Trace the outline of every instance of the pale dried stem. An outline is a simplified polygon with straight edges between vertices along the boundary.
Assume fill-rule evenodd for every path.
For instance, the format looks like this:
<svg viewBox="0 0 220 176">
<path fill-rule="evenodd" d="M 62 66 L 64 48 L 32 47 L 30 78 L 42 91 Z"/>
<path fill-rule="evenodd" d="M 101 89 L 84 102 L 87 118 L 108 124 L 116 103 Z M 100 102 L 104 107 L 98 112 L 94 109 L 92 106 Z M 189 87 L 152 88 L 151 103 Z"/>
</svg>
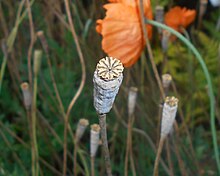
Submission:
<svg viewBox="0 0 220 176">
<path fill-rule="evenodd" d="M 32 52 L 35 41 L 35 34 L 33 20 L 31 10 L 30 4 L 29 0 L 26 0 L 27 7 L 28 11 L 29 23 L 30 27 L 30 31 L 31 39 L 28 51 L 28 73 L 30 88 L 32 91 L 32 76 L 31 61 Z"/>
<path fill-rule="evenodd" d="M 111 164 L 109 151 L 108 144 L 107 136 L 106 121 L 106 114 L 105 114 L 100 115 L 99 113 L 99 123 L 101 130 L 100 129 L 102 144 L 102 146 L 104 154 L 104 158 L 105 162 L 106 170 L 108 176 L 112 176 Z"/>
<path fill-rule="evenodd" d="M 155 161 L 154 168 L 153 176 L 158 176 L 158 170 L 159 162 L 161 154 L 163 147 L 163 143 L 164 145 L 165 138 L 161 138 L 159 144 L 156 157 Z"/>
<path fill-rule="evenodd" d="M 55 92 L 57 100 L 59 104 L 60 109 L 63 116 L 65 119 L 65 112 L 63 104 L 58 90 L 54 75 L 52 70 L 52 66 L 49 54 L 49 47 L 46 39 L 43 33 L 39 35 L 38 35 L 41 41 L 43 47 L 46 53 L 47 61 L 47 62 L 49 69 L 50 75 L 52 82 Z"/>
<path fill-rule="evenodd" d="M 127 131 L 127 138 L 126 149 L 125 164 L 124 172 L 125 174 L 123 175 L 127 176 L 128 174 L 128 159 L 130 155 L 130 162 L 132 170 L 133 175 L 136 175 L 136 172 L 133 158 L 132 143 L 132 131 L 134 119 L 134 116 L 129 116 L 128 120 Z"/>
<path fill-rule="evenodd" d="M 179 147 L 178 138 L 179 140 L 179 130 L 177 124 L 178 123 L 174 123 L 174 125 L 176 133 L 175 132 L 177 140 L 176 139 L 175 141 L 173 137 L 173 141 L 175 151 L 177 158 L 180 170 L 182 176 L 186 176 L 187 174 L 187 172 L 184 166 L 184 164 L 180 154 Z"/>
<path fill-rule="evenodd" d="M 148 38 L 147 31 L 145 23 L 145 19 L 143 6 L 143 0 L 139 0 L 139 6 L 141 22 L 142 27 L 142 31 L 144 35 L 144 37 L 146 44 L 149 55 L 150 63 L 151 61 L 153 71 L 159 87 L 161 95 L 163 98 L 164 99 L 165 99 L 165 95 L 162 84 L 157 68 L 153 58 L 153 55 L 149 40 Z"/>
<path fill-rule="evenodd" d="M 84 58 L 81 49 L 76 32 L 75 31 L 71 15 L 70 10 L 69 2 L 68 0 L 64 0 L 66 12 L 67 12 L 68 19 L 70 26 L 71 32 L 75 42 L 77 50 L 79 56 L 82 69 L 82 77 L 79 88 L 78 89 L 76 93 L 72 99 L 68 107 L 65 119 L 64 120 L 64 138 L 63 151 L 64 149 L 63 156 L 63 176 L 66 176 L 67 158 L 67 134 L 68 124 L 70 112 L 76 101 L 81 93 L 85 83 L 86 76 L 86 72 Z"/>
<path fill-rule="evenodd" d="M 178 107 L 180 117 L 183 124 L 183 129 L 184 127 L 187 137 L 188 135 L 189 141 L 189 148 L 190 148 L 193 160 L 195 163 L 198 173 L 198 175 L 201 175 L 199 171 L 200 169 L 197 158 L 196 157 L 192 142 L 192 139 L 190 134 L 189 129 L 185 121 L 184 116 L 183 110 L 182 109 L 180 104 Z M 175 84 L 173 80 L 171 83 L 171 85 L 176 95 L 178 95 L 178 92 Z M 181 105 L 181 102 L 180 103 Z"/>
<path fill-rule="evenodd" d="M 141 135 L 146 138 L 146 139 L 150 145 L 154 152 L 155 154 L 156 152 L 156 148 L 152 140 L 148 134 L 144 131 L 140 129 L 136 128 L 133 127 L 132 130 L 133 131 Z M 117 108 L 116 107 L 115 105 L 113 108 L 113 109 L 116 115 L 116 116 L 122 125 L 126 128 L 128 128 L 128 127 L 125 121 L 122 120 Z M 162 158 L 160 158 L 160 162 L 163 168 L 168 175 L 170 175 L 170 172 L 168 168 Z"/>
<path fill-rule="evenodd" d="M 91 157 L 91 176 L 95 176 L 95 156 L 93 157 Z"/>
<path fill-rule="evenodd" d="M 78 143 L 79 142 L 75 141 L 74 148 L 74 154 L 73 167 L 73 171 L 74 175 L 77 175 L 77 153 L 78 147 Z"/>
<path fill-rule="evenodd" d="M 174 176 L 174 169 L 171 157 L 170 149 L 169 138 L 167 138 L 165 142 L 166 146 L 166 150 L 168 163 L 170 171 L 170 176 Z"/>
</svg>

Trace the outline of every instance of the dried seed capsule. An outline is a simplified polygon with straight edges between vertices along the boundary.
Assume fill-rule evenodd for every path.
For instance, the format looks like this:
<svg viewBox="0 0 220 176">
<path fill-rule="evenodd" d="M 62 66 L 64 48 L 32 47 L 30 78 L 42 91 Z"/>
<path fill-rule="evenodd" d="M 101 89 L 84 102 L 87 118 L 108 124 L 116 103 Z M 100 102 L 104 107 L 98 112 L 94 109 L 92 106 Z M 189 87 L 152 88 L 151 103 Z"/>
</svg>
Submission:
<svg viewBox="0 0 220 176">
<path fill-rule="evenodd" d="M 208 0 L 200 0 L 199 14 L 200 17 L 203 17 L 205 13 L 207 8 Z"/>
<path fill-rule="evenodd" d="M 100 126 L 97 124 L 93 124 L 92 126 L 91 124 L 90 137 L 90 155 L 91 157 L 95 157 L 95 156 L 97 152 L 98 146 L 99 148 L 100 133 Z"/>
<path fill-rule="evenodd" d="M 39 72 L 41 64 L 42 52 L 41 50 L 35 50 L 34 53 L 34 66 L 33 71 L 34 69 L 34 75 L 37 76 Z"/>
<path fill-rule="evenodd" d="M 156 21 L 160 23 L 164 23 L 164 7 L 162 6 L 156 6 L 155 19 Z M 160 34 L 162 33 L 162 29 L 160 28 L 158 28 L 159 35 Z"/>
<path fill-rule="evenodd" d="M 27 82 L 23 82 L 25 83 L 22 83 L 20 87 L 21 87 L 23 95 L 24 103 L 26 110 L 30 110 L 32 102 L 32 96 L 29 88 L 29 84 Z"/>
<path fill-rule="evenodd" d="M 220 0 L 210 0 L 210 2 L 212 5 L 212 6 L 216 7 L 220 6 Z"/>
<path fill-rule="evenodd" d="M 48 54 L 49 50 L 49 47 L 46 39 L 44 35 L 44 32 L 43 31 L 39 31 L 38 30 L 37 35 L 40 39 L 42 45 L 47 54 Z"/>
<path fill-rule="evenodd" d="M 172 81 L 172 76 L 169 74 L 163 74 L 162 77 L 162 81 L 163 87 L 164 89 L 168 89 Z"/>
<path fill-rule="evenodd" d="M 175 118 L 177 110 L 178 104 L 178 99 L 174 97 L 166 97 L 163 109 L 162 116 L 161 133 L 161 138 L 163 138 L 167 136 L 170 132 L 172 128 Z"/>
<path fill-rule="evenodd" d="M 162 34 L 161 44 L 163 52 L 166 52 L 168 48 L 168 46 L 170 35 L 171 35 L 169 31 L 165 30 L 164 31 L 163 29 Z"/>
<path fill-rule="evenodd" d="M 122 64 L 119 60 L 112 57 L 108 57 L 101 59 L 97 65 L 96 69 L 94 73 L 93 81 L 94 85 L 94 106 L 98 114 L 104 114 L 108 113 L 111 109 L 114 102 L 115 96 L 117 95 L 118 91 L 123 79 L 123 75 L 122 73 L 124 68 Z"/>
<path fill-rule="evenodd" d="M 130 87 L 128 95 L 128 113 L 130 117 L 134 112 L 135 106 L 136 105 L 137 93 L 138 89 L 135 87 Z"/>
<path fill-rule="evenodd" d="M 82 137 L 86 129 L 86 128 L 89 124 L 88 120 L 86 119 L 80 119 L 77 126 L 76 133 L 76 142 L 78 142 Z"/>
</svg>

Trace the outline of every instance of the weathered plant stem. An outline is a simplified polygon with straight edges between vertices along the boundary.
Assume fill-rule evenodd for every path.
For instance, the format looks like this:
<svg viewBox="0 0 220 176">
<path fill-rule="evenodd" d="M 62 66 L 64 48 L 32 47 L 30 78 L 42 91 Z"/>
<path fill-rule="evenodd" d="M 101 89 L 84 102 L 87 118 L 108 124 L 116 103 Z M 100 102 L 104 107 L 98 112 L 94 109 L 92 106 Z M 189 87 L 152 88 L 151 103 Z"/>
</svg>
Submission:
<svg viewBox="0 0 220 176">
<path fill-rule="evenodd" d="M 165 142 L 165 137 L 162 137 L 160 140 L 158 148 L 155 162 L 154 167 L 154 169 L 153 176 L 158 176 L 158 170 L 159 162 L 161 154 L 163 148 L 164 140 Z"/>
<path fill-rule="evenodd" d="M 106 114 L 99 114 L 99 123 L 101 130 L 100 129 L 102 144 L 102 146 L 104 154 L 104 158 L 105 162 L 106 170 L 108 176 L 112 176 L 111 164 L 109 151 L 107 137 L 106 121 Z"/>
<path fill-rule="evenodd" d="M 4 41 L 0 44 L 2 45 L 2 49 L 4 56 L 3 57 L 3 61 L 1 65 L 0 76 L 0 91 L 1 93 L 2 84 L 4 76 L 4 74 L 7 62 L 8 54 L 7 55 L 6 43 Z"/>
<path fill-rule="evenodd" d="M 58 90 L 54 75 L 52 70 L 52 66 L 49 54 L 49 47 L 46 39 L 44 35 L 43 31 L 39 31 L 37 34 L 40 39 L 42 45 L 44 49 L 46 54 L 47 62 L 49 69 L 50 75 L 54 89 L 58 103 L 59 103 L 59 105 L 62 115 L 65 116 L 65 112 L 63 104 Z"/>
<path fill-rule="evenodd" d="M 91 176 L 95 176 L 95 166 L 94 165 L 95 161 L 95 157 L 93 157 L 95 156 L 91 157 Z"/>
<path fill-rule="evenodd" d="M 73 167 L 73 171 L 74 175 L 77 175 L 77 153 L 78 147 L 78 143 L 79 142 L 75 141 L 74 148 L 74 154 Z"/>
<path fill-rule="evenodd" d="M 134 118 L 134 116 L 129 116 L 128 120 L 127 131 L 127 138 L 126 149 L 125 164 L 124 175 L 127 176 L 128 174 L 128 160 L 130 154 L 130 156 L 131 167 L 133 175 L 136 175 L 136 172 L 133 159 L 132 150 L 132 133 Z"/>
<path fill-rule="evenodd" d="M 174 176 L 174 171 L 173 162 L 172 164 L 170 149 L 169 138 L 167 138 L 166 142 L 165 140 L 166 147 L 167 159 L 170 171 L 170 176 Z"/>
<path fill-rule="evenodd" d="M 63 176 L 66 176 L 67 162 L 67 132 L 69 125 L 68 120 L 69 122 L 69 117 L 71 110 L 75 103 L 81 93 L 85 83 L 86 77 L 86 72 L 84 58 L 81 49 L 76 32 L 74 27 L 73 22 L 70 11 L 69 0 L 64 0 L 66 12 L 67 12 L 68 20 L 70 27 L 71 32 L 75 42 L 77 51 L 80 59 L 80 63 L 82 68 L 82 77 L 79 88 L 78 89 L 76 93 L 72 99 L 68 107 L 66 115 L 64 118 L 64 136 L 63 153 Z"/>
<path fill-rule="evenodd" d="M 146 23 L 153 25 L 157 27 L 163 28 L 163 29 L 167 30 L 178 38 L 191 49 L 192 53 L 196 56 L 196 58 L 200 64 L 204 73 L 208 86 L 210 105 L 210 124 L 211 128 L 213 145 L 216 163 L 218 170 L 219 174 L 220 172 L 220 161 L 218 147 L 216 130 L 215 121 L 215 105 L 214 94 L 211 79 L 209 72 L 205 63 L 201 55 L 200 54 L 191 42 L 186 39 L 183 35 L 171 28 L 165 25 L 152 20 L 146 20 Z"/>
<path fill-rule="evenodd" d="M 183 161 L 180 154 L 179 147 L 179 140 L 178 142 L 179 136 L 179 131 L 177 123 L 175 121 L 174 125 L 176 133 L 175 132 L 176 136 L 176 140 L 175 141 L 173 137 L 173 143 L 174 147 L 178 162 L 180 170 L 182 176 L 186 176 L 187 174 L 186 169 L 185 169 Z M 199 172 L 198 175 L 200 175 Z"/>
<path fill-rule="evenodd" d="M 147 33 L 146 25 L 145 24 L 145 20 L 143 4 L 143 0 L 139 0 L 139 6 L 140 14 L 142 29 L 144 35 L 145 43 L 146 41 L 146 46 L 148 51 L 150 62 L 151 62 L 153 71 L 159 87 L 161 96 L 162 96 L 164 100 L 165 97 L 165 94 L 163 89 L 161 80 L 155 63 L 153 57 L 152 49 L 151 48 Z"/>
<path fill-rule="evenodd" d="M 28 51 L 28 73 L 30 88 L 32 91 L 32 76 L 31 61 L 32 52 L 35 41 L 35 35 L 34 26 L 31 10 L 31 6 L 29 0 L 26 0 L 27 7 L 29 20 L 30 30 L 31 39 Z"/>
<path fill-rule="evenodd" d="M 36 75 L 34 78 L 33 92 L 33 96 L 32 111 L 32 131 L 33 147 L 32 145 L 35 154 L 34 155 L 35 171 L 35 176 L 38 176 L 39 172 L 39 168 L 38 155 L 38 146 L 37 142 L 36 129 L 36 109 L 37 93 L 37 83 L 38 81 Z"/>
</svg>

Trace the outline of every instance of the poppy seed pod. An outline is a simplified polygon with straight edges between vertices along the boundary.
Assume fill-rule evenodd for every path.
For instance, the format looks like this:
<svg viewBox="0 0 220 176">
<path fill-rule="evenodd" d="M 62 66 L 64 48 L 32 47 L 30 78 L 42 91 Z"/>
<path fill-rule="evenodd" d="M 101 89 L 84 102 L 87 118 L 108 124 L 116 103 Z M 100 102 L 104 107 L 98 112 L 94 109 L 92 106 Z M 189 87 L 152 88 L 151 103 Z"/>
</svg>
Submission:
<svg viewBox="0 0 220 176">
<path fill-rule="evenodd" d="M 160 23 L 164 23 L 164 7 L 162 6 L 156 6 L 155 19 L 156 21 Z M 158 28 L 159 35 L 160 34 L 162 33 L 162 29 L 160 28 Z"/>
<path fill-rule="evenodd" d="M 34 53 L 34 66 L 33 71 L 34 69 L 34 75 L 37 76 L 39 72 L 41 64 L 42 52 L 41 50 L 35 50 Z"/>
<path fill-rule="evenodd" d="M 168 89 L 172 81 L 172 76 L 169 74 L 163 74 L 162 77 L 162 81 L 163 87 L 164 89 Z"/>
<path fill-rule="evenodd" d="M 98 114 L 104 114 L 108 113 L 111 109 L 118 91 L 123 79 L 123 75 L 122 73 L 124 68 L 122 64 L 119 60 L 112 57 L 107 57 L 102 59 L 101 59 L 97 65 L 95 70 L 93 79 L 94 87 L 94 106 Z"/>
<path fill-rule="evenodd" d="M 29 88 L 29 84 L 27 82 L 23 82 L 20 86 L 22 90 L 23 95 L 24 103 L 26 110 L 30 110 L 32 102 L 32 96 Z"/>
<path fill-rule="evenodd" d="M 207 8 L 208 0 L 200 0 L 199 14 L 200 17 L 204 16 L 205 13 Z"/>
<path fill-rule="evenodd" d="M 138 89 L 135 87 L 130 87 L 128 95 L 128 113 L 130 117 L 134 112 L 135 106 L 136 105 L 137 93 Z"/>
<path fill-rule="evenodd" d="M 165 138 L 170 132 L 172 128 L 175 118 L 177 110 L 178 104 L 178 99 L 174 97 L 166 97 L 165 102 L 163 108 L 162 116 L 161 133 L 161 138 Z"/>
<path fill-rule="evenodd" d="M 49 47 L 46 39 L 43 31 L 39 31 L 38 30 L 37 35 L 39 38 L 43 47 L 47 54 L 49 51 Z"/>
<path fill-rule="evenodd" d="M 161 46 L 164 53 L 167 52 L 168 48 L 169 41 L 170 35 L 171 35 L 169 31 L 165 30 L 163 30 L 162 33 Z"/>
<path fill-rule="evenodd" d="M 220 0 L 210 0 L 210 1 L 212 5 L 212 6 L 216 7 L 220 6 Z"/>
<path fill-rule="evenodd" d="M 86 129 L 86 128 L 89 124 L 88 120 L 86 119 L 80 119 L 77 126 L 76 133 L 76 142 L 78 142 L 82 137 Z"/>
<path fill-rule="evenodd" d="M 92 126 L 91 124 L 90 137 L 90 155 L 91 157 L 95 157 L 95 155 L 96 155 L 99 144 L 100 136 L 100 126 L 97 124 L 93 124 Z"/>
</svg>

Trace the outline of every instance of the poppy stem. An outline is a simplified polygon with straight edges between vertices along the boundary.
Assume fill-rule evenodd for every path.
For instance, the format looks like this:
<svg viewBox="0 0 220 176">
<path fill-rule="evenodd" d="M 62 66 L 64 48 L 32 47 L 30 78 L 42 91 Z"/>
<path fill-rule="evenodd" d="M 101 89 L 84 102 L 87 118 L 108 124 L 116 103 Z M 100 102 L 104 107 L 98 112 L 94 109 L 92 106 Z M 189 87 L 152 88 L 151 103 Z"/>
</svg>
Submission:
<svg viewBox="0 0 220 176">
<path fill-rule="evenodd" d="M 69 123 L 69 117 L 71 110 L 81 93 L 84 87 L 85 82 L 86 78 L 86 71 L 84 59 L 81 48 L 79 43 L 77 34 L 76 33 L 71 15 L 70 9 L 69 0 L 64 0 L 65 8 L 67 14 L 68 20 L 70 26 L 70 30 L 74 39 L 74 40 L 79 57 L 82 71 L 82 76 L 81 80 L 80 85 L 76 93 L 72 99 L 68 107 L 66 114 L 64 118 L 64 135 L 63 154 L 63 176 L 66 176 L 67 168 L 67 131 L 70 126 Z"/>
<path fill-rule="evenodd" d="M 101 129 L 100 133 L 101 131 L 102 148 L 103 146 L 104 158 L 105 162 L 106 170 L 108 176 L 112 176 L 111 164 L 109 151 L 107 137 L 106 122 L 106 114 L 99 114 L 99 124 Z"/>
<path fill-rule="evenodd" d="M 214 149 L 214 153 L 218 170 L 219 174 L 220 172 L 220 161 L 218 148 L 217 139 L 216 129 L 215 122 L 215 102 L 213 89 L 210 75 L 206 65 L 202 57 L 198 51 L 190 41 L 186 39 L 183 35 L 171 28 L 165 25 L 152 20 L 145 20 L 145 22 L 154 26 L 159 27 L 168 31 L 174 35 L 178 38 L 186 45 L 190 48 L 192 52 L 196 57 L 196 58 L 200 64 L 204 73 L 208 86 L 209 93 L 210 107 L 210 123 L 212 135 L 213 145 Z"/>
<path fill-rule="evenodd" d="M 160 90 L 161 96 L 162 96 L 164 100 L 165 99 L 165 95 L 162 84 L 157 68 L 153 58 L 153 55 L 149 40 L 148 38 L 146 25 L 145 24 L 145 19 L 143 5 L 143 0 L 139 0 L 139 6 L 141 22 L 142 26 L 142 30 L 144 35 L 144 40 L 145 38 L 146 45 L 149 55 L 150 60 L 154 74 L 158 84 Z"/>
</svg>

